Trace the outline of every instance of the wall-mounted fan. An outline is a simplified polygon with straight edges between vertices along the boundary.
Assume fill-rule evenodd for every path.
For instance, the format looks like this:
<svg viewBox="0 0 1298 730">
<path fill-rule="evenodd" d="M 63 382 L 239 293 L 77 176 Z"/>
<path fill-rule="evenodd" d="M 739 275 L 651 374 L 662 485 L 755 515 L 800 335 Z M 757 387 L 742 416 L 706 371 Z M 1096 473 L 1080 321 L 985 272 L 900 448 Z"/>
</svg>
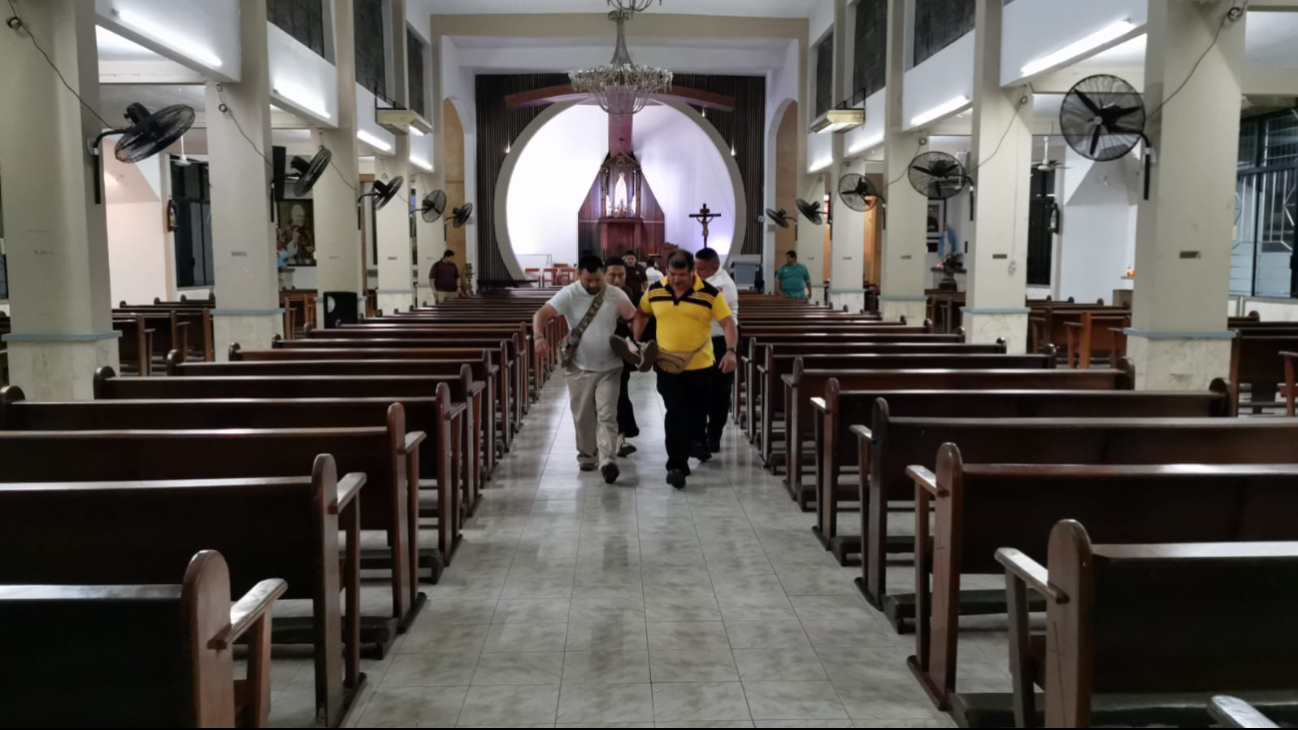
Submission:
<svg viewBox="0 0 1298 730">
<path fill-rule="evenodd" d="M 444 212 L 447 204 L 447 198 L 445 193 L 440 190 L 435 190 L 426 195 L 417 209 L 425 223 L 433 223 L 440 219 Z"/>
<path fill-rule="evenodd" d="M 876 186 L 866 176 L 855 173 L 849 173 L 840 178 L 838 189 L 840 199 L 851 209 L 858 212 L 866 212 L 872 210 L 880 203 L 882 199 Z"/>
<path fill-rule="evenodd" d="M 300 156 L 293 157 L 291 161 L 287 159 L 285 147 L 275 146 L 272 150 L 273 173 L 271 187 L 272 202 L 282 202 L 286 196 L 286 185 L 292 182 L 294 198 L 303 198 L 310 194 L 313 189 L 327 170 L 332 158 L 332 152 L 322 145 L 310 160 Z M 274 220 L 276 206 L 271 205 L 271 220 Z"/>
<path fill-rule="evenodd" d="M 400 191 L 404 183 L 403 176 L 398 176 L 387 182 L 378 180 L 374 181 L 372 191 L 361 195 L 357 200 L 358 210 L 362 200 L 368 198 L 372 199 L 375 211 L 383 209 Z M 358 214 L 358 229 L 363 227 L 361 216 Z"/>
<path fill-rule="evenodd" d="M 451 221 L 457 229 L 462 228 L 470 220 L 474 208 L 472 203 L 467 203 L 463 206 L 454 208 L 452 214 Z"/>
<path fill-rule="evenodd" d="M 181 138 L 194 125 L 195 113 L 194 108 L 184 105 L 169 106 L 153 114 L 140 103 L 132 103 L 127 108 L 125 117 L 131 124 L 127 128 L 106 130 L 93 139 L 90 145 L 90 151 L 95 160 L 94 188 L 96 204 L 102 204 L 102 180 L 103 172 L 100 145 L 107 136 L 122 135 L 116 146 L 115 156 L 120 162 L 134 164 L 145 160 L 161 152 Z"/>
<path fill-rule="evenodd" d="M 1114 76 L 1101 74 L 1084 78 L 1071 88 L 1063 100 L 1060 113 L 1061 128 L 1067 143 L 1078 154 L 1088 159 L 1103 162 L 1118 160 L 1133 151 L 1140 142 L 1145 141 L 1144 169 L 1145 200 L 1149 198 L 1151 176 L 1152 150 L 1144 133 L 1147 117 L 1142 97 L 1127 81 Z"/>
<path fill-rule="evenodd" d="M 786 229 L 790 228 L 791 222 L 789 219 L 789 214 L 783 209 L 776 210 L 768 208 L 765 212 L 766 216 L 766 221 L 773 223 L 781 228 Z"/>
<path fill-rule="evenodd" d="M 970 181 L 964 167 L 956 157 L 947 153 L 932 151 L 918 156 L 911 162 L 908 173 L 909 180 L 913 188 L 918 192 L 933 200 L 946 200 L 952 198 L 964 190 Z"/>
<path fill-rule="evenodd" d="M 799 211 L 807 220 L 816 225 L 824 225 L 824 220 L 820 202 L 812 203 L 802 199 L 798 199 L 796 203 Z"/>
</svg>

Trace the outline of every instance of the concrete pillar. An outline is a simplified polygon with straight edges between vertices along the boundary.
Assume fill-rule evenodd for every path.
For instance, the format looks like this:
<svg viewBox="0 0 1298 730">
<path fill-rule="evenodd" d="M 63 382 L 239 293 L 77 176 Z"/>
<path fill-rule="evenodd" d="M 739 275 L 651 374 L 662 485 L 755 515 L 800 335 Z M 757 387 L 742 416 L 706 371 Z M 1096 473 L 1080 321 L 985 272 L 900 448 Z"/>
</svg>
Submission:
<svg viewBox="0 0 1298 730">
<path fill-rule="evenodd" d="M 831 234 L 830 301 L 837 308 L 845 307 L 852 312 L 860 312 L 864 307 L 864 238 L 865 214 L 848 208 L 838 196 L 838 184 L 843 175 L 853 172 L 864 172 L 863 163 L 858 164 L 859 170 L 848 169 L 845 163 L 845 134 L 835 134 L 833 141 L 833 162 L 830 184 L 832 209 L 835 213 Z M 835 103 L 848 97 L 850 67 L 848 62 L 854 37 L 848 19 L 848 0 L 835 0 L 834 47 L 834 95 Z"/>
<path fill-rule="evenodd" d="M 217 359 L 225 360 L 231 343 L 238 343 L 246 349 L 270 348 L 273 337 L 283 331 L 269 188 L 272 172 L 269 161 L 271 152 L 270 95 L 267 37 L 267 7 L 264 0 L 240 0 L 240 19 L 242 43 L 242 75 L 239 84 L 208 83 L 206 99 L 212 209 L 213 252 L 217 307 L 213 312 L 214 338 Z"/>
<path fill-rule="evenodd" d="M 1229 376 L 1232 333 L 1226 329 L 1230 266 L 1229 249 L 1234 224 L 1237 151 L 1244 56 L 1245 21 L 1221 23 L 1232 3 L 1188 3 L 1177 0 L 1150 0 L 1144 98 L 1150 118 L 1146 132 L 1157 155 L 1152 174 L 1149 199 L 1140 201 L 1138 212 L 1133 326 L 1129 331 L 1129 354 L 1137 368 L 1138 389 L 1204 389 L 1215 378 Z M 1192 70 L 1219 31 L 1215 47 Z M 1174 92 L 1178 95 L 1159 113 L 1153 114 Z"/>
<path fill-rule="evenodd" d="M 417 253 L 415 266 L 417 275 L 415 280 L 419 305 L 434 303 L 434 297 L 428 278 L 434 264 L 441 259 L 446 249 L 445 234 L 445 216 L 452 212 L 448 209 L 441 218 L 432 223 L 425 223 L 420 214 L 416 214 L 415 224 Z M 435 190 L 441 189 L 437 175 L 429 173 L 420 173 L 415 176 L 416 191 L 421 205 L 425 196 Z M 463 262 L 456 262 L 460 266 L 463 270 Z"/>
<path fill-rule="evenodd" d="M 52 0 L 18 4 L 24 29 L 0 28 L 0 116 L 0 174 L 3 178 L 8 272 L 13 333 L 6 336 L 12 383 L 22 387 L 29 400 L 92 400 L 93 374 L 99 366 L 119 367 L 118 335 L 112 328 L 105 207 L 93 201 L 94 165 L 87 145 L 105 126 L 67 91 L 28 37 L 38 41 L 67 80 L 93 109 L 100 106 L 93 5 L 71 0 Z"/>
<path fill-rule="evenodd" d="M 824 302 L 825 238 L 825 225 L 812 223 L 795 208 L 796 222 L 796 248 L 798 259 L 808 270 L 810 278 L 809 298 L 818 304 Z M 822 202 L 825 194 L 825 172 L 798 176 L 801 180 L 798 197 L 812 204 L 822 203 L 822 219 L 829 218 Z M 786 263 L 787 250 L 776 250 L 773 263 L 776 271 Z M 770 291 L 774 292 L 774 278 L 769 283 Z M 805 132 L 799 136 L 806 137 Z"/>
<path fill-rule="evenodd" d="M 903 316 L 911 323 L 920 323 L 926 318 L 925 269 L 927 249 L 927 199 L 909 184 L 906 177 L 910 162 L 921 150 L 922 131 L 906 131 L 903 104 L 906 40 L 906 0 L 889 0 L 886 102 L 885 178 L 886 226 L 883 234 L 880 309 L 884 319 L 896 319 Z"/>
<path fill-rule="evenodd" d="M 971 165 L 978 169 L 969 173 L 976 181 L 974 238 L 965 263 L 970 272 L 968 283 L 968 306 L 963 310 L 968 342 L 991 343 L 1004 338 L 1011 354 L 1026 353 L 1029 309 L 1025 305 L 1032 148 L 1031 111 L 1026 89 L 1001 89 L 1002 0 L 977 0 Z"/>
<path fill-rule="evenodd" d="M 406 183 L 393 201 L 377 214 L 377 234 L 379 253 L 378 308 L 385 312 L 406 310 L 416 303 L 416 291 L 413 285 L 413 255 L 409 221 L 410 137 L 403 135 L 397 135 L 392 156 L 379 156 L 376 160 L 377 179 L 388 182 L 400 176 Z M 407 76 L 407 48 L 405 0 L 392 0 L 391 15 L 391 75 L 393 98 L 397 104 L 404 105 L 408 99 Z"/>
<path fill-rule="evenodd" d="M 363 311 L 365 270 L 361 234 L 357 227 L 356 202 L 360 193 L 357 134 L 358 121 L 354 32 L 354 0 L 332 0 L 334 4 L 335 56 L 339 109 L 336 129 L 321 128 L 316 131 L 317 142 L 333 152 L 332 166 L 337 169 L 326 172 L 314 189 L 319 292 L 355 292 L 360 298 L 360 310 Z M 318 326 L 323 327 L 325 311 L 323 300 L 318 298 Z"/>
</svg>

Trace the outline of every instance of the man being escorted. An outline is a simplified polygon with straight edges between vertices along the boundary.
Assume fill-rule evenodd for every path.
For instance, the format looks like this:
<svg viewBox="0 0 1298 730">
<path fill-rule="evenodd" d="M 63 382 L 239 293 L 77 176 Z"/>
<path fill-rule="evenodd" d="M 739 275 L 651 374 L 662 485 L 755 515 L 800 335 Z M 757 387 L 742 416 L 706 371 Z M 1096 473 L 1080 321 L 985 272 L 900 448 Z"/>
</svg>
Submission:
<svg viewBox="0 0 1298 730">
<path fill-rule="evenodd" d="M 454 261 L 455 253 L 448 249 L 441 260 L 434 264 L 429 273 L 430 285 L 433 290 L 435 303 L 440 304 L 461 294 L 462 288 L 460 273 Z"/>
<path fill-rule="evenodd" d="M 621 473 L 616 462 L 618 427 L 617 410 L 623 361 L 609 345 L 619 319 L 631 319 L 637 315 L 635 306 L 621 289 L 606 285 L 603 261 L 594 256 L 585 256 L 578 262 L 579 280 L 563 288 L 535 314 L 533 321 L 537 354 L 542 360 L 550 355 L 552 345 L 542 336 L 547 324 L 559 314 L 566 318 L 570 333 L 559 346 L 560 359 L 565 365 L 578 453 L 577 458 L 582 471 L 600 469 L 606 483 L 613 484 Z"/>
<path fill-rule="evenodd" d="M 629 385 L 631 374 L 638 368 L 629 362 L 624 362 L 621 376 L 617 415 L 618 425 L 618 441 L 617 456 L 626 458 L 638 450 L 629 440 L 637 437 L 640 433 L 629 393 Z M 616 257 L 609 257 L 605 263 L 607 285 L 621 289 L 632 302 L 638 301 L 643 292 L 634 292 L 626 283 L 627 269 L 624 260 Z M 620 319 L 615 335 L 620 338 L 629 338 L 632 334 L 629 323 Z"/>
<path fill-rule="evenodd" d="M 705 282 L 696 274 L 694 256 L 679 249 L 668 258 L 666 280 L 652 283 L 641 302 L 633 327 L 637 341 L 641 338 L 651 315 L 657 322 L 657 387 L 666 407 L 667 482 L 677 489 L 684 489 L 690 472 L 689 459 L 697 444 L 705 444 L 709 392 L 716 360 L 712 347 L 711 322 L 720 322 L 727 348 L 719 369 L 724 373 L 733 373 L 736 368 L 737 328 L 729 307 L 719 289 Z M 711 454 L 697 453 L 701 457 Z"/>
<path fill-rule="evenodd" d="M 810 278 L 808 269 L 798 261 L 797 251 L 791 250 L 786 253 L 786 263 L 775 273 L 775 293 L 780 294 L 788 298 L 806 301 L 810 286 Z"/>
<path fill-rule="evenodd" d="M 733 372 L 725 372 L 721 369 L 722 355 L 728 352 L 723 326 L 715 319 L 711 324 L 712 348 L 717 361 L 712 371 L 707 418 L 707 442 L 701 445 L 709 456 L 721 451 L 721 439 L 729 416 L 732 401 L 734 378 Z M 721 268 L 719 254 L 711 248 L 703 248 L 695 254 L 697 272 L 700 278 L 720 291 L 733 316 L 738 316 L 738 290 L 731 276 Z"/>
</svg>

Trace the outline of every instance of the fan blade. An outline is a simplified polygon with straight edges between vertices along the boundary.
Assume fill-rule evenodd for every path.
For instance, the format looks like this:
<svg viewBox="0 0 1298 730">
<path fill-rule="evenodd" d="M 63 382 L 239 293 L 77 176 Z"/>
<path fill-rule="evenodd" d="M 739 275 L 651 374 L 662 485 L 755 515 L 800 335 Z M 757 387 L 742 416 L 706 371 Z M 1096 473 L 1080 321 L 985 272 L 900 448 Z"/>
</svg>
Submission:
<svg viewBox="0 0 1298 730">
<path fill-rule="evenodd" d="M 1131 107 L 1120 107 L 1116 108 L 1117 115 L 1120 117 L 1129 115 L 1138 112 L 1144 112 L 1144 106 L 1133 106 Z"/>
<path fill-rule="evenodd" d="M 1101 139 L 1102 129 L 1101 125 L 1096 125 L 1092 137 L 1090 147 L 1090 153 L 1093 157 L 1096 153 Z"/>
<path fill-rule="evenodd" d="M 912 165 L 912 169 L 927 175 L 934 177 L 941 177 L 943 174 L 936 171 L 930 168 L 924 167 L 917 165 Z"/>
<path fill-rule="evenodd" d="M 1102 114 L 1100 107 L 1096 105 L 1088 95 L 1083 91 L 1079 89 L 1074 89 L 1074 92 L 1077 96 L 1090 111 L 1098 117 Z"/>
</svg>

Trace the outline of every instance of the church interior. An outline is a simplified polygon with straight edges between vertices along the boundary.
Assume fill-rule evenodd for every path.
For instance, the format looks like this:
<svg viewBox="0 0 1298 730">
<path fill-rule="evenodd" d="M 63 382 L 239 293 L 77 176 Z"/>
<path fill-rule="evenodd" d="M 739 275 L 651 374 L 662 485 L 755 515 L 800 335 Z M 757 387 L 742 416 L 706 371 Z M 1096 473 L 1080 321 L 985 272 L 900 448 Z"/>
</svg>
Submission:
<svg viewBox="0 0 1298 730">
<path fill-rule="evenodd" d="M 0 561 L 0 727 L 1298 727 L 1298 0 L 4 0 L 0 11 Z M 636 358 L 596 372 L 595 354 Z M 558 304 L 595 298 L 575 315 Z"/>
</svg>

